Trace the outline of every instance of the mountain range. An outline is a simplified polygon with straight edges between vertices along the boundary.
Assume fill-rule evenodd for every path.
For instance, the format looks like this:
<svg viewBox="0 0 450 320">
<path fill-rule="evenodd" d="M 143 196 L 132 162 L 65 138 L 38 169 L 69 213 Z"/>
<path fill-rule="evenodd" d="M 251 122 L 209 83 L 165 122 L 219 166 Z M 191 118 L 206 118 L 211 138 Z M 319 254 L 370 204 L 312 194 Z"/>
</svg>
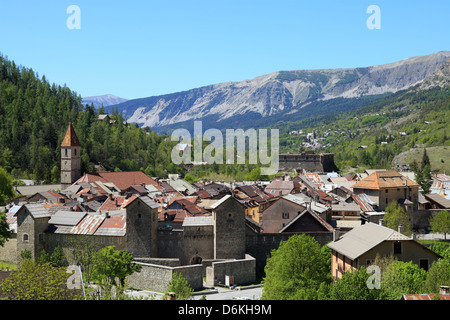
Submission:
<svg viewBox="0 0 450 320">
<path fill-rule="evenodd" d="M 127 99 L 115 96 L 116 95 L 109 94 L 105 94 L 107 95 L 94 96 L 86 97 L 82 98 L 82 103 L 85 104 L 93 104 L 95 108 L 98 108 L 102 106 L 106 107 L 112 105 L 114 105 L 128 101 Z"/>
<path fill-rule="evenodd" d="M 131 123 L 135 123 L 143 127 L 148 127 L 158 132 L 169 132 L 175 128 L 182 127 L 190 128 L 195 120 L 203 120 L 203 128 L 212 127 L 220 129 L 271 126 L 278 122 L 299 120 L 303 118 L 334 112 L 341 112 L 350 110 L 390 94 L 421 84 L 425 86 L 431 77 L 439 77 L 439 69 L 445 62 L 449 65 L 450 51 L 441 51 L 433 54 L 413 57 L 393 63 L 374 66 L 354 68 L 279 71 L 243 81 L 221 83 L 170 94 L 129 100 L 107 105 L 104 110 L 110 111 L 115 108 Z"/>
</svg>

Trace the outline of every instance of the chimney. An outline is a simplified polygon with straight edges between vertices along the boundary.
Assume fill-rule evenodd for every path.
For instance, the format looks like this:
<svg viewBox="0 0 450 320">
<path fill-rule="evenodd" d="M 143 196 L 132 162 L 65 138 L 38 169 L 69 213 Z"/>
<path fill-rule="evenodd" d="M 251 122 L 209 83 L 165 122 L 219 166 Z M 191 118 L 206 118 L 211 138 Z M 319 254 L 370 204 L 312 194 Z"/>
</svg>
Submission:
<svg viewBox="0 0 450 320">
<path fill-rule="evenodd" d="M 340 236 L 340 232 L 339 230 L 335 228 L 333 231 L 333 241 L 334 241 L 338 240 Z"/>
<path fill-rule="evenodd" d="M 443 294 L 448 294 L 450 293 L 449 286 L 440 286 L 440 292 L 438 293 Z"/>
<path fill-rule="evenodd" d="M 401 233 L 403 233 L 403 228 L 402 224 L 399 224 L 398 228 L 398 232 Z"/>
</svg>

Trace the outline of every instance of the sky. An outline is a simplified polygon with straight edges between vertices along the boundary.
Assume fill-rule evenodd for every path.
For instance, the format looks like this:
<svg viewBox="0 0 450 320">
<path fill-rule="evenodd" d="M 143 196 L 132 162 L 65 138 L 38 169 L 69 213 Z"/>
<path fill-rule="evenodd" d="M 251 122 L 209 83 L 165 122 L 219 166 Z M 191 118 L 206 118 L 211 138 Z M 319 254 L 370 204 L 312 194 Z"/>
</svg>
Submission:
<svg viewBox="0 0 450 320">
<path fill-rule="evenodd" d="M 128 99 L 140 98 L 171 93 L 223 82 L 249 80 L 258 76 L 282 70 L 294 70 L 362 67 L 389 63 L 415 56 L 450 50 L 450 1 L 446 0 L 314 0 L 195 0 L 173 1 L 130 0 L 124 1 L 78 0 L 0 0 L 0 53 L 20 65 L 32 69 L 52 83 L 66 85 L 82 97 L 111 94 Z M 372 5 L 379 7 L 379 13 L 366 10 Z M 379 29 L 367 27 L 369 19 L 369 26 L 379 22 Z M 76 5 L 79 11 L 68 10 L 71 5 Z"/>
</svg>

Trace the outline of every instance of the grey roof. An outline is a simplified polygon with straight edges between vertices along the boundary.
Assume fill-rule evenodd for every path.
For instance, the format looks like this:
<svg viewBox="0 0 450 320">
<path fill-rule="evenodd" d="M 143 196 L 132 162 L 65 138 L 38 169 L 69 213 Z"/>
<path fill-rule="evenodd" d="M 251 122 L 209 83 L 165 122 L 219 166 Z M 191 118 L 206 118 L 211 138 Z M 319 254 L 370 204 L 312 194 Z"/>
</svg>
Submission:
<svg viewBox="0 0 450 320">
<path fill-rule="evenodd" d="M 40 192 L 43 192 L 51 190 L 61 190 L 61 184 L 56 184 L 52 185 L 42 185 L 22 186 L 17 186 L 16 188 L 17 192 L 21 194 L 22 195 L 33 195 Z"/>
<path fill-rule="evenodd" d="M 301 194 L 299 194 L 303 196 L 296 196 L 292 194 L 288 194 L 281 197 L 298 205 L 305 206 L 306 206 L 306 203 L 304 202 L 310 202 L 313 200 L 311 199 L 305 195 Z"/>
<path fill-rule="evenodd" d="M 32 203 L 34 204 L 25 204 L 22 208 L 24 207 L 29 211 L 33 218 L 38 218 L 49 217 L 51 216 L 49 212 L 44 208 L 42 204 Z M 23 209 L 20 209 L 17 211 L 21 211 Z"/>
<path fill-rule="evenodd" d="M 198 191 L 198 189 L 188 182 L 182 179 L 173 180 L 169 179 L 168 181 L 167 179 L 167 183 L 176 190 L 180 192 L 182 192 L 186 190 L 187 189 L 189 194 L 191 194 L 197 191 Z"/>
<path fill-rule="evenodd" d="M 185 217 L 182 225 L 183 227 L 188 226 L 212 226 L 213 224 L 213 217 L 211 216 L 200 216 L 198 217 Z"/>
<path fill-rule="evenodd" d="M 437 203 L 446 209 L 450 208 L 450 200 L 449 200 L 442 196 L 438 194 L 430 194 L 432 193 L 425 195 L 426 198 L 431 200 Z"/>
<path fill-rule="evenodd" d="M 367 223 L 365 224 L 354 228 L 350 231 L 344 234 L 342 237 L 335 241 L 328 244 L 328 247 L 336 251 L 353 260 L 380 244 L 382 242 L 388 240 L 410 240 L 412 239 L 389 228 L 372 223 Z"/>
<path fill-rule="evenodd" d="M 306 206 L 310 205 L 311 209 L 316 212 L 321 213 L 328 211 L 329 209 L 328 207 L 322 204 L 318 203 L 306 195 L 305 195 L 301 193 L 296 193 L 298 194 L 289 194 L 282 197 L 283 198 L 297 204 L 302 206 Z"/>
<path fill-rule="evenodd" d="M 61 225 L 70 226 L 74 226 L 78 224 L 85 216 L 88 213 L 84 212 L 64 211 L 58 211 L 50 218 L 49 223 L 50 224 Z"/>
<path fill-rule="evenodd" d="M 361 210 L 360 206 L 358 204 L 354 203 L 340 203 L 338 204 L 332 204 L 332 211 L 356 211 L 360 212 Z"/>
<path fill-rule="evenodd" d="M 161 204 L 156 202 L 148 196 L 142 196 L 135 199 L 140 199 L 147 205 L 152 209 L 158 208 L 162 206 Z M 134 199 L 133 201 L 135 201 Z"/>
</svg>

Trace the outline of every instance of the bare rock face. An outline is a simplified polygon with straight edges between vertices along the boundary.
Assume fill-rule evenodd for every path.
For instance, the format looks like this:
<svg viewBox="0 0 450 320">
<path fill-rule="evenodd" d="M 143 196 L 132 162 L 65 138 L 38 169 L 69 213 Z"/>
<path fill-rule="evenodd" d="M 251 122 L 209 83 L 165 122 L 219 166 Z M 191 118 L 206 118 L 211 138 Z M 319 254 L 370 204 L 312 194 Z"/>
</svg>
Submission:
<svg viewBox="0 0 450 320">
<path fill-rule="evenodd" d="M 131 100 L 108 107 L 107 109 L 117 108 L 128 122 L 150 127 L 157 130 L 158 127 L 209 117 L 215 119 L 216 127 L 220 128 L 221 121 L 235 117 L 249 116 L 270 117 L 289 110 L 296 111 L 315 101 L 339 98 L 351 98 L 388 93 L 394 93 L 423 83 L 424 88 L 436 85 L 448 85 L 449 80 L 450 56 L 450 51 L 442 51 L 431 55 L 414 57 L 397 62 L 376 66 L 346 69 L 303 70 L 291 71 L 280 71 L 243 81 L 222 83 L 171 94 Z"/>
</svg>

